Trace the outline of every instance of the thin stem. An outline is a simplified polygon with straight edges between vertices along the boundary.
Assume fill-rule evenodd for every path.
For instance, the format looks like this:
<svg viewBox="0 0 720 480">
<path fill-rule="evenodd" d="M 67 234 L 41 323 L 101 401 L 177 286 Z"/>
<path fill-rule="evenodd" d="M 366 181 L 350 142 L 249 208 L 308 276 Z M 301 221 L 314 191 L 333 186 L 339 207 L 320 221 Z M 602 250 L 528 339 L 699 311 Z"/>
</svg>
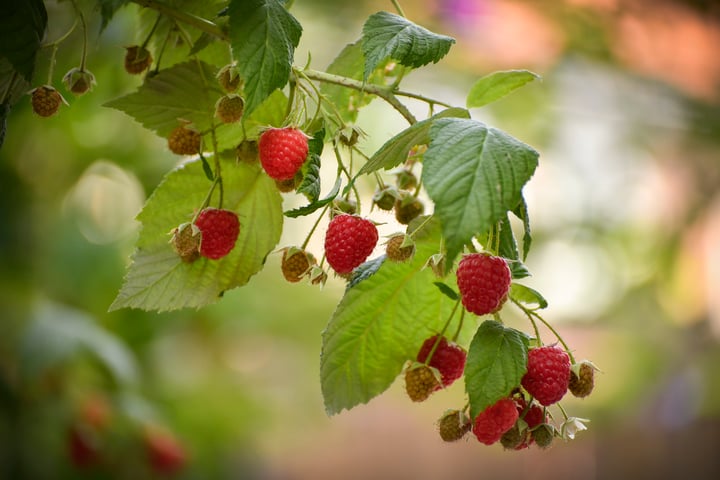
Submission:
<svg viewBox="0 0 720 480">
<path fill-rule="evenodd" d="M 143 7 L 152 9 L 157 11 L 180 22 L 184 23 L 199 30 L 214 36 L 224 41 L 229 41 L 229 38 L 217 24 L 206 19 L 175 8 L 156 0 L 130 0 Z"/>
<path fill-rule="evenodd" d="M 213 145 L 213 149 L 215 169 L 215 177 L 218 181 L 219 189 L 219 199 L 218 208 L 222 208 L 224 197 L 224 186 L 223 184 L 221 166 L 218 151 L 216 132 L 216 127 L 213 121 L 211 124 L 211 137 Z"/>
<path fill-rule="evenodd" d="M 460 298 L 455 303 L 454 307 L 444 325 L 441 331 L 438 335 L 433 345 L 424 362 L 425 365 L 428 365 L 431 360 L 433 355 L 438 347 L 441 340 L 444 336 L 444 334 L 448 327 L 460 303 Z"/>
<path fill-rule="evenodd" d="M 83 45 L 81 61 L 80 67 L 80 71 L 85 71 L 87 51 L 87 27 L 84 15 L 80 8 L 77 5 L 76 1 L 72 0 L 73 6 L 77 13 L 80 20 L 83 33 Z"/>
<path fill-rule="evenodd" d="M 305 250 L 312 236 L 319 224 L 321 219 L 322 219 L 330 206 L 328 203 L 323 209 L 321 213 L 316 220 L 310 231 L 306 237 L 301 247 L 301 250 Z"/>
<path fill-rule="evenodd" d="M 289 92 L 288 101 L 284 117 L 287 119 L 292 111 L 297 87 L 297 77 L 291 74 L 289 81 Z"/>
<path fill-rule="evenodd" d="M 401 96 L 411 98 L 422 101 L 430 105 L 430 106 L 435 105 L 439 105 L 448 108 L 454 108 L 453 106 L 444 102 L 421 95 L 410 92 L 396 90 L 392 92 L 397 96 Z"/>
<path fill-rule="evenodd" d="M 540 334 L 539 330 L 535 321 L 530 311 L 517 301 L 511 298 L 511 302 L 523 311 L 528 318 L 532 326 L 537 340 L 540 345 L 542 345 Z"/>
<path fill-rule="evenodd" d="M 403 103 L 401 103 L 390 89 L 373 84 L 369 84 L 345 77 L 309 69 L 302 71 L 304 75 L 311 79 L 322 82 L 334 84 L 357 90 L 363 92 L 378 96 L 384 100 L 403 116 L 411 125 L 417 123 L 416 119 Z"/>
<path fill-rule="evenodd" d="M 557 405 L 563 415 L 564 419 L 567 420 L 569 419 L 569 417 L 566 412 L 565 410 L 560 403 L 555 404 Z"/>
<path fill-rule="evenodd" d="M 339 151 L 337 143 L 335 141 L 333 148 L 339 167 L 342 171 L 348 177 L 349 185 L 355 196 L 357 204 L 357 212 L 363 211 L 361 209 L 361 199 L 358 191 L 355 185 L 350 171 L 348 171 L 342 161 L 342 157 Z"/>
<path fill-rule="evenodd" d="M 73 24 L 67 32 L 60 37 L 54 41 L 50 43 L 42 45 L 41 48 L 48 48 L 52 47 L 57 46 L 69 37 L 69 35 L 73 32 L 76 27 L 78 23 L 78 19 L 76 17 Z"/>
<path fill-rule="evenodd" d="M 155 73 L 159 72 L 160 68 L 161 60 L 163 56 L 170 38 L 172 30 L 170 29 L 166 35 L 162 45 L 158 54 L 157 53 L 156 66 L 154 71 Z"/>
<path fill-rule="evenodd" d="M 397 0 L 391 0 L 392 3 L 395 8 L 398 12 L 400 16 L 405 17 L 407 17 L 406 16 L 402 8 Z"/>
<path fill-rule="evenodd" d="M 452 342 L 456 342 L 462 329 L 464 322 L 466 311 L 464 308 L 462 311 L 461 309 L 460 320 L 458 326 L 455 333 L 452 338 Z"/>
<path fill-rule="evenodd" d="M 141 45 L 140 50 L 145 49 L 155 32 L 162 18 L 162 14 L 159 13 L 156 20 L 153 25 L 149 33 Z"/>
<path fill-rule="evenodd" d="M 195 223 L 200 213 L 209 205 L 211 197 L 217 184 L 220 183 L 220 177 L 216 176 L 209 190 L 200 207 L 196 212 L 191 221 L 191 223 Z"/>
<path fill-rule="evenodd" d="M 536 312 L 528 309 L 516 301 L 511 299 L 512 302 L 516 305 L 529 316 L 532 316 L 541 321 L 553 334 L 561 344 L 568 355 L 571 363 L 572 364 L 576 363 L 574 357 L 569 347 L 562 337 L 553 326 L 546 321 L 543 317 Z M 539 341 L 539 335 L 533 321 L 533 325 L 536 329 L 536 333 Z"/>
</svg>

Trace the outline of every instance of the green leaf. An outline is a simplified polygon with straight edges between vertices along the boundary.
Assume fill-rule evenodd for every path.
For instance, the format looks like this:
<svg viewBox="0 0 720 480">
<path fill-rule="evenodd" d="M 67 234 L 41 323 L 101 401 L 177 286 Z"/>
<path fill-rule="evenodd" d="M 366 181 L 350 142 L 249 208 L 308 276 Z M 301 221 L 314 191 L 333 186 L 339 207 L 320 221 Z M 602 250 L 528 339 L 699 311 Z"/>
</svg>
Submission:
<svg viewBox="0 0 720 480">
<path fill-rule="evenodd" d="M 36 55 L 40 47 L 46 30 L 48 18 L 43 0 L 23 0 L 21 1 L 4 1 L 0 7 L 0 57 L 5 57 L 12 65 L 15 71 L 28 82 L 32 82 L 35 65 Z"/>
<path fill-rule="evenodd" d="M 516 279 L 520 278 L 524 278 L 530 275 L 530 272 L 520 259 L 516 239 L 508 216 L 506 213 L 499 224 L 500 228 L 499 237 L 499 255 L 507 259 L 512 274 L 512 278 Z"/>
<path fill-rule="evenodd" d="M 547 300 L 537 291 L 527 286 L 521 284 L 513 283 L 511 286 L 509 294 L 510 298 L 529 307 L 543 309 L 548 306 Z"/>
<path fill-rule="evenodd" d="M 210 129 L 214 113 L 215 102 L 220 93 L 219 86 L 214 87 L 215 95 L 207 86 L 208 80 L 213 81 L 216 68 L 203 62 L 189 61 L 162 70 L 155 76 L 146 80 L 137 91 L 106 103 L 105 106 L 125 112 L 147 128 L 154 131 L 162 137 L 167 137 L 171 131 L 179 125 L 178 119 L 184 119 L 193 123 L 198 130 L 205 131 Z"/>
<path fill-rule="evenodd" d="M 38 307 L 33 320 L 27 327 L 22 336 L 19 345 L 20 365 L 23 370 L 23 376 L 40 376 L 48 370 L 88 352 L 102 364 L 118 383 L 132 384 L 137 382 L 138 370 L 134 357 L 128 348 L 114 336 L 97 325 L 93 319 L 82 312 L 49 302 L 43 302 Z"/>
<path fill-rule="evenodd" d="M 126 4 L 130 2 L 130 0 L 98 0 L 100 7 L 100 11 L 102 19 L 102 23 L 101 28 L 104 29 L 112 18 L 118 9 Z"/>
<path fill-rule="evenodd" d="M 513 214 L 522 221 L 524 230 L 522 248 L 522 260 L 525 261 L 530 250 L 532 242 L 532 239 L 529 215 L 527 204 L 523 195 L 521 195 L 520 201 L 513 211 Z"/>
<path fill-rule="evenodd" d="M 240 234 L 233 250 L 219 261 L 201 258 L 192 263 L 182 262 L 169 243 L 169 233 L 180 224 L 191 220 L 195 211 L 201 206 L 210 186 L 203 172 L 200 160 L 192 161 L 169 173 L 150 198 L 138 216 L 142 226 L 135 253 L 123 285 L 110 310 L 129 307 L 161 311 L 172 310 L 186 307 L 197 308 L 217 301 L 224 291 L 243 285 L 263 266 L 266 256 L 277 245 L 282 229 L 282 201 L 274 183 L 262 170 L 258 163 L 237 162 L 233 159 L 221 160 L 224 190 L 224 207 L 239 214 L 241 225 Z"/>
<path fill-rule="evenodd" d="M 470 118 L 468 110 L 460 108 L 449 108 L 425 120 L 416 123 L 399 133 L 385 143 L 363 166 L 356 176 L 367 174 L 382 168 L 388 170 L 395 167 L 405 161 L 410 150 L 416 145 L 421 145 L 429 143 L 430 139 L 429 135 L 431 126 L 437 119 L 450 117 L 465 118 Z"/>
<path fill-rule="evenodd" d="M 453 289 L 446 284 L 442 282 L 434 282 L 434 285 L 446 296 L 452 300 L 456 301 L 460 298 L 458 293 Z"/>
<path fill-rule="evenodd" d="M 454 259 L 473 236 L 485 234 L 492 226 L 503 218 L 508 210 L 515 208 L 520 200 L 522 188 L 533 174 L 538 163 L 538 154 L 535 150 L 504 132 L 473 120 L 444 118 L 435 120 L 430 130 L 430 145 L 424 155 L 422 179 L 429 195 L 435 204 L 435 213 L 441 221 L 447 249 L 447 263 L 451 266 Z"/>
<path fill-rule="evenodd" d="M 480 78 L 471 88 L 467 97 L 466 104 L 467 108 L 473 108 L 480 107 L 493 102 L 505 96 L 528 83 L 540 78 L 540 76 L 527 70 L 509 70 L 507 71 L 497 71 Z"/>
<path fill-rule="evenodd" d="M 346 287 L 346 291 L 354 287 L 359 283 L 367 279 L 376 273 L 382 266 L 386 259 L 386 255 L 382 255 L 374 259 L 365 262 L 356 268 L 352 273 L 351 278 Z"/>
<path fill-rule="evenodd" d="M 301 25 L 284 7 L 278 0 L 231 0 L 229 7 L 230 38 L 234 56 L 238 61 L 238 71 L 245 81 L 245 111 L 250 113 L 256 108 L 276 89 L 281 88 L 287 83 L 294 56 L 294 51 L 298 44 L 302 31 Z"/>
<path fill-rule="evenodd" d="M 521 380 L 526 371 L 528 345 L 529 341 L 528 337 L 523 333 L 492 320 L 486 320 L 478 329 L 469 347 L 465 371 L 465 387 L 469 397 L 471 418 L 475 418 L 479 413 L 502 398 L 508 396 L 513 389 L 520 385 Z"/>
<path fill-rule="evenodd" d="M 440 240 L 440 229 L 438 223 L 430 220 L 416 235 L 416 255 L 409 263 L 382 262 L 382 256 L 370 263 L 370 272 L 374 272 L 347 290 L 324 332 L 321 359 L 321 381 L 326 411 L 331 415 L 368 401 L 388 388 L 401 371 L 405 362 L 415 357 L 423 341 L 441 330 L 454 305 L 434 284 L 435 276 L 431 270 L 424 268 L 426 258 L 437 251 Z M 471 322 L 466 322 L 461 337 L 467 339 L 467 334 L 474 328 Z"/>
<path fill-rule="evenodd" d="M 321 160 L 320 156 L 324 146 L 325 129 L 319 129 L 308 143 L 309 150 L 308 155 L 308 159 L 302 167 L 303 180 L 297 191 L 305 195 L 311 203 L 317 202 L 321 191 L 321 179 L 320 174 Z"/>
<path fill-rule="evenodd" d="M 362 48 L 365 58 L 365 64 L 363 78 L 367 79 L 372 71 L 383 61 L 389 57 L 407 67 L 416 68 L 432 62 L 436 63 L 447 54 L 451 46 L 456 41 L 452 37 L 436 34 L 400 16 L 383 11 L 372 15 L 368 18 L 363 27 Z"/>
<path fill-rule="evenodd" d="M 284 212 L 284 215 L 290 218 L 297 218 L 297 217 L 309 215 L 333 201 L 338 195 L 341 184 L 341 177 L 338 176 L 332 190 L 324 199 L 313 202 L 308 205 Z"/>
</svg>

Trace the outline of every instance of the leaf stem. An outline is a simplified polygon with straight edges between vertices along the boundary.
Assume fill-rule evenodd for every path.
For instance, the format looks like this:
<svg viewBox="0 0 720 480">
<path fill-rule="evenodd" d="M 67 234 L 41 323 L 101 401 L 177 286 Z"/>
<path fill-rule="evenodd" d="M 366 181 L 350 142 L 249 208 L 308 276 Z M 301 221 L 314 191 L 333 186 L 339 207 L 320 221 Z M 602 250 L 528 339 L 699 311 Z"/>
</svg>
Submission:
<svg viewBox="0 0 720 480">
<path fill-rule="evenodd" d="M 445 323 L 442 329 L 438 334 L 436 339 L 433 345 L 424 362 L 425 365 L 429 365 L 433 355 L 438 347 L 441 340 L 444 336 L 444 334 L 448 327 L 460 303 L 459 297 L 454 306 L 453 309 Z"/>
<path fill-rule="evenodd" d="M 83 45 L 80 68 L 80 71 L 84 72 L 86 67 L 87 47 L 87 28 L 86 21 L 84 15 L 82 11 L 78 6 L 75 0 L 72 1 L 73 6 L 80 20 L 81 25 L 83 33 Z"/>
<path fill-rule="evenodd" d="M 540 334 L 539 330 L 535 321 L 530 311 L 526 308 L 520 303 L 514 299 L 511 298 L 510 301 L 523 311 L 530 321 L 534 331 L 537 340 L 540 345 L 542 345 Z"/>
<path fill-rule="evenodd" d="M 439 105 L 448 108 L 454 108 L 453 106 L 447 103 L 434 99 L 415 93 L 397 90 L 394 90 L 393 93 L 397 96 L 401 96 L 411 98 L 425 102 L 431 106 L 435 105 Z"/>
<path fill-rule="evenodd" d="M 526 308 L 518 302 L 513 299 L 510 300 L 521 309 L 528 317 L 532 316 L 541 321 L 553 334 L 561 344 L 568 355 L 571 363 L 572 364 L 576 363 L 574 357 L 569 347 L 562 337 L 553 326 L 544 319 L 541 315 L 534 311 Z M 533 325 L 536 329 L 536 335 L 538 335 L 538 341 L 539 339 L 539 334 L 537 333 L 537 329 L 533 321 Z"/>
<path fill-rule="evenodd" d="M 152 9 L 158 12 L 218 38 L 224 41 L 229 41 L 228 35 L 215 23 L 206 19 L 175 8 L 171 6 L 156 0 L 129 0 L 143 7 Z"/>
<path fill-rule="evenodd" d="M 155 32 L 162 18 L 162 14 L 159 13 L 156 20 L 153 25 L 149 33 L 141 45 L 141 50 L 146 48 L 148 44 Z"/>
<path fill-rule="evenodd" d="M 391 90 L 378 85 L 369 84 L 350 78 L 310 69 L 307 69 L 302 72 L 306 77 L 317 81 L 339 85 L 359 91 L 375 95 L 383 99 L 404 117 L 411 125 L 417 123 L 417 119 L 412 114 L 403 103 L 402 104 Z"/>
<path fill-rule="evenodd" d="M 453 336 L 452 340 L 453 342 L 457 342 L 457 338 L 458 338 L 461 331 L 464 323 L 464 319 L 466 312 L 467 311 L 463 308 L 461 311 L 460 318 L 460 322 L 459 320 L 458 326 L 454 335 Z"/>
<path fill-rule="evenodd" d="M 395 8 L 398 12 L 399 15 L 403 17 L 407 17 L 406 16 L 402 8 L 397 0 L 391 0 L 392 3 Z"/>
<path fill-rule="evenodd" d="M 323 209 L 318 217 L 314 223 L 311 229 L 305 239 L 301 247 L 301 250 L 305 250 L 311 238 L 319 224 L 321 220 L 324 216 L 331 204 L 329 202 Z"/>
</svg>

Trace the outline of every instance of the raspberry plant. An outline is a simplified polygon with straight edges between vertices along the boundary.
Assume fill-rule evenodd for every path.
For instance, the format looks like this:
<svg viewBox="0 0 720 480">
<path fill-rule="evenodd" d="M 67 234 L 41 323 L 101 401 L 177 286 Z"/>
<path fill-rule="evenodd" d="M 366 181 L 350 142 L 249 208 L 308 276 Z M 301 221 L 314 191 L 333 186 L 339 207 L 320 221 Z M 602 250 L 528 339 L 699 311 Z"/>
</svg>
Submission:
<svg viewBox="0 0 720 480">
<path fill-rule="evenodd" d="M 570 417 L 556 401 L 567 391 L 572 363 L 573 392 L 583 397 L 591 392 L 593 369 L 574 360 L 573 351 L 539 312 L 548 305 L 540 293 L 517 282 L 530 274 L 524 263 L 533 242 L 523 189 L 538 167 L 539 152 L 507 133 L 472 118 L 470 109 L 482 107 L 539 78 L 527 70 L 498 71 L 480 78 L 469 91 L 464 108 L 402 88 L 402 80 L 415 69 L 442 60 L 456 40 L 413 23 L 393 0 L 394 13 L 381 11 L 367 18 L 357 41 L 343 47 L 327 69 L 295 63 L 294 53 L 302 37 L 302 27 L 291 11 L 292 0 L 96 0 L 104 28 L 121 6 L 132 3 L 141 6 L 138 23 L 144 39 L 118 58 L 118 67 L 145 78 L 137 90 L 107 103 L 167 140 L 170 151 L 186 157 L 157 187 L 137 217 L 142 225 L 126 278 L 110 309 L 131 308 L 160 311 L 200 307 L 218 301 L 225 291 L 244 285 L 264 266 L 268 255 L 278 251 L 283 257 L 282 275 L 291 283 L 306 279 L 321 286 L 336 269 L 347 281 L 345 292 L 322 335 L 321 386 L 328 415 L 371 401 L 404 374 L 412 400 L 420 401 L 444 386 L 444 361 L 432 359 L 454 345 L 462 358 L 452 378 L 464 377 L 467 405 L 449 405 L 453 415 L 443 417 L 440 428 L 443 439 L 456 440 L 472 429 L 481 443 L 503 442 L 508 448 L 522 448 L 533 441 L 546 447 L 555 435 L 568 439 L 585 427 L 582 419 Z M 1 42 L 0 55 L 14 73 L 2 82 L 2 132 L 18 91 L 31 91 L 33 106 L 40 116 L 55 115 L 64 98 L 54 89 L 53 56 L 69 33 L 49 44 L 41 44 L 48 20 L 42 0 L 11 4 L 0 21 L 0 31 L 13 33 L 12 42 Z M 373 153 L 367 155 L 360 147 L 365 134 L 357 123 L 358 111 L 376 98 L 388 103 L 408 125 Z M 534 399 L 527 379 L 529 353 L 549 350 L 567 359 L 558 385 L 551 385 L 553 399 Z M 372 254 L 378 240 L 373 218 L 375 209 L 395 211 L 398 232 L 391 237 L 393 261 Z M 86 41 L 78 66 L 63 76 L 68 92 L 87 95 L 96 80 L 89 68 Z M 292 245 L 278 245 L 284 222 L 315 216 L 307 235 Z M 308 243 L 326 217 L 334 218 L 325 241 L 327 252 L 309 252 Z M 47 82 L 34 78 L 37 50 L 52 48 Z M 527 332 L 505 325 L 502 316 L 513 308 L 529 320 Z M 304 195 L 306 205 L 283 212 L 282 195 Z M 427 116 L 419 120 L 406 105 L 406 99 L 426 104 Z M 86 40 L 86 12 L 73 0 L 65 5 L 75 10 Z M 322 178 L 321 164 L 333 163 L 335 178 Z M 224 222 L 207 221 L 202 212 L 223 212 Z M 362 197 L 359 186 L 376 185 L 371 201 Z M 542 339 L 540 326 L 552 337 Z"/>
</svg>

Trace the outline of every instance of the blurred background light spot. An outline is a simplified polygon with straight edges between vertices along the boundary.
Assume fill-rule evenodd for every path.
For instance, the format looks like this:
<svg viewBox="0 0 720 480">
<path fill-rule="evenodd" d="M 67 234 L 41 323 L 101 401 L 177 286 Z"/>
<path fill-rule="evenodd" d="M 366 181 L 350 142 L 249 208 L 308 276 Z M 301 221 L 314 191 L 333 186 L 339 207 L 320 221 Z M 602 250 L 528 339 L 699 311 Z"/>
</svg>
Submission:
<svg viewBox="0 0 720 480">
<path fill-rule="evenodd" d="M 88 241 L 98 244 L 108 244 L 124 238 L 134 232 L 139 224 L 133 219 L 141 208 L 145 200 L 143 188 L 136 176 L 108 161 L 100 160 L 88 167 L 75 184 L 68 192 L 65 198 L 63 207 L 66 214 L 74 218 L 80 231 Z"/>
</svg>

